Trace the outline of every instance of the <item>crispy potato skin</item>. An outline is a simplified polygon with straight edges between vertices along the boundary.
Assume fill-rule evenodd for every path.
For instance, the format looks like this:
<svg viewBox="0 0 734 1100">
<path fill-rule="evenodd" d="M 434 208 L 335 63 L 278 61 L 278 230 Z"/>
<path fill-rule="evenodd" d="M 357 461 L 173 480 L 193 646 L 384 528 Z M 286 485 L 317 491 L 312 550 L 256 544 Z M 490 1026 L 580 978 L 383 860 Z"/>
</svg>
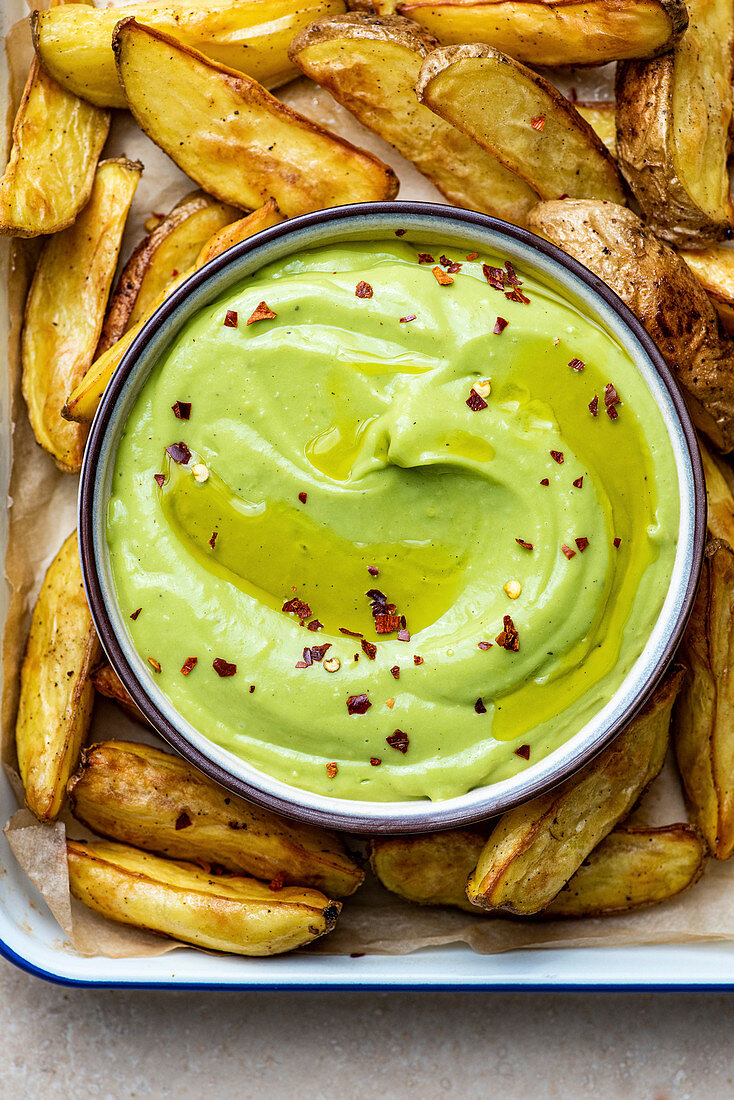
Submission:
<svg viewBox="0 0 734 1100">
<path fill-rule="evenodd" d="M 149 308 L 148 312 L 105 352 L 93 362 L 82 379 L 68 397 L 60 413 L 64 418 L 84 424 L 92 420 L 108 383 L 117 368 L 129 346 L 147 321 L 166 298 L 195 270 L 230 247 L 264 229 L 284 221 L 274 200 L 270 200 L 258 210 L 214 234 L 202 248 L 193 267 L 175 277 Z"/>
<path fill-rule="evenodd" d="M 73 225 L 48 239 L 41 253 L 27 299 L 22 337 L 22 388 L 35 438 L 63 472 L 79 472 L 88 430 L 83 426 L 67 423 L 61 414 L 67 394 L 80 382 L 91 363 L 100 332 L 127 215 L 142 169 L 141 165 L 124 159 L 101 162 L 97 171 L 90 200 Z"/>
<path fill-rule="evenodd" d="M 591 852 L 629 812 L 662 766 L 667 748 L 671 709 L 684 672 L 679 668 L 668 674 L 649 702 L 617 739 L 577 774 L 552 791 L 501 815 L 466 886 L 469 900 L 488 909 L 501 908 L 520 915 L 530 915 L 546 908 Z"/>
<path fill-rule="evenodd" d="M 734 249 L 722 245 L 696 251 L 692 250 L 680 250 L 679 253 L 708 294 L 716 308 L 723 326 L 729 335 L 734 335 Z"/>
<path fill-rule="evenodd" d="M 352 894 L 364 880 L 364 873 L 335 834 L 291 822 L 251 805 L 213 783 L 183 760 L 143 744 L 112 741 L 91 746 L 83 755 L 80 771 L 67 786 L 71 808 L 76 818 L 98 833 L 172 858 L 201 861 L 269 881 L 280 875 L 287 884 L 311 886 L 335 898 Z"/>
<path fill-rule="evenodd" d="M 549 240 L 591 269 L 621 297 L 649 332 L 682 387 L 696 425 L 720 451 L 734 450 L 734 343 L 724 334 L 712 303 L 684 262 L 630 211 L 610 203 L 585 200 L 540 203 L 529 215 L 528 228 Z"/>
<path fill-rule="evenodd" d="M 249 956 L 275 955 L 304 946 L 333 929 L 341 906 L 316 891 L 294 887 L 275 890 L 251 878 L 208 874 L 194 864 L 165 860 L 122 844 L 66 841 L 70 889 L 74 897 L 107 918 L 181 940 L 200 947 Z"/>
<path fill-rule="evenodd" d="M 522 225 L 537 196 L 527 184 L 460 131 L 417 102 L 414 88 L 424 59 L 439 42 L 409 20 L 394 16 L 377 17 L 368 13 L 351 13 L 319 20 L 300 33 L 291 44 L 290 55 L 304 73 L 325 88 L 363 124 L 388 141 L 442 192 L 450 202 Z"/>
<path fill-rule="evenodd" d="M 0 182 L 0 234 L 25 237 L 56 233 L 70 225 L 90 198 L 97 164 L 109 130 L 111 115 L 84 102 L 57 84 L 34 58 L 13 127 L 11 150 L 7 166 Z"/>
<path fill-rule="evenodd" d="M 604 199 L 623 204 L 626 200 L 623 182 L 609 151 L 590 125 L 558 90 L 539 74 L 489 46 L 475 44 L 443 47 L 432 52 L 424 62 L 416 86 L 419 101 L 460 130 L 520 177 L 544 200 L 563 197 Z"/>
<path fill-rule="evenodd" d="M 112 40 L 119 76 L 135 121 L 190 177 L 216 198 L 243 209 L 256 208 L 272 196 L 286 217 L 345 203 L 386 199 L 396 196 L 399 182 L 391 169 L 372 155 L 335 136 L 281 103 L 251 78 L 208 60 L 205 56 L 129 18 L 117 24 Z"/>
<path fill-rule="evenodd" d="M 117 703 L 134 719 L 147 727 L 148 723 L 144 716 L 137 706 L 112 667 L 105 661 L 95 667 L 90 678 L 96 692 Z"/>
<path fill-rule="evenodd" d="M 733 718 L 734 682 L 734 633 L 731 610 L 734 599 L 734 552 L 724 540 L 716 539 L 707 545 L 700 586 L 684 639 L 683 654 L 689 669 L 675 712 L 675 750 L 686 795 L 693 818 L 705 837 L 710 853 L 718 859 L 729 859 L 734 851 L 734 723 Z"/>
<path fill-rule="evenodd" d="M 68 778 L 77 765 L 92 716 L 93 689 L 88 677 L 90 669 L 98 658 L 100 649 L 83 590 L 76 532 L 64 542 L 47 572 L 34 609 L 31 629 L 21 670 L 20 701 L 16 724 L 16 741 L 19 770 L 24 786 L 28 808 L 42 821 L 52 821 L 61 810 Z"/>
</svg>

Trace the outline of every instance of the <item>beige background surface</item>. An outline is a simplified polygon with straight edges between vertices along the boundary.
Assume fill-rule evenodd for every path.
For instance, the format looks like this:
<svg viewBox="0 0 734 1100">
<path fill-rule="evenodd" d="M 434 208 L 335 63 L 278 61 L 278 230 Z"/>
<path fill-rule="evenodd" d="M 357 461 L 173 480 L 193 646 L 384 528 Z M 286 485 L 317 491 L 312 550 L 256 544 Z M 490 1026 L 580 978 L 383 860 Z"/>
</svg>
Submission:
<svg viewBox="0 0 734 1100">
<path fill-rule="evenodd" d="M 734 1095 L 734 997 L 723 995 L 514 994 L 174 993 L 70 990 L 46 984 L 0 961 L 0 1097 L 4 1100 L 87 1098 L 261 1098 L 310 1100 L 371 1097 L 428 1098 L 594 1098 L 598 1100 L 724 1100 Z"/>
</svg>

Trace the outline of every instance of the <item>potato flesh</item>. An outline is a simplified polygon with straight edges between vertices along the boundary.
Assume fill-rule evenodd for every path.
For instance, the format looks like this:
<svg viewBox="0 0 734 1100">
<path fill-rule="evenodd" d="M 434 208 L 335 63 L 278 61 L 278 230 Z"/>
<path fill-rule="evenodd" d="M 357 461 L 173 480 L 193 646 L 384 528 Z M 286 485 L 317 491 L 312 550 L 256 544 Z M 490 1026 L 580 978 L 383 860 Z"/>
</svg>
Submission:
<svg viewBox="0 0 734 1100">
<path fill-rule="evenodd" d="M 489 47 L 479 46 L 456 46 L 439 49 L 429 56 L 423 66 L 417 89 L 421 101 L 476 142 L 524 180 L 542 199 L 595 197 L 625 203 L 623 184 L 609 152 L 590 126 L 564 97 L 543 78 Z"/>
<path fill-rule="evenodd" d="M 734 334 L 734 249 L 722 245 L 700 250 L 682 249 L 679 253 L 712 300 L 725 329 L 730 335 Z"/>
<path fill-rule="evenodd" d="M 34 59 L 13 128 L 13 142 L 7 166 L 0 182 L 0 233 L 24 237 L 55 233 L 70 225 L 88 200 L 92 189 L 97 163 L 110 127 L 110 114 L 84 102 L 57 84 Z"/>
<path fill-rule="evenodd" d="M 489 214 L 523 226 L 527 213 L 538 197 L 527 184 L 469 138 L 422 105 L 416 100 L 415 87 L 422 62 L 429 49 L 407 20 L 352 14 L 315 23 L 293 41 L 291 55 L 304 73 L 326 89 L 362 123 L 390 143 L 409 160 L 454 204 Z"/>
<path fill-rule="evenodd" d="M 48 239 L 41 254 L 27 299 L 22 340 L 22 386 L 30 420 L 37 442 L 51 455 L 59 468 L 66 472 L 79 472 L 88 429 L 68 422 L 60 416 L 67 394 L 81 381 L 90 365 L 101 331 L 106 303 L 115 269 L 126 218 L 143 166 L 123 160 L 110 160 L 99 164 L 90 200 L 73 225 Z"/>
<path fill-rule="evenodd" d="M 69 782 L 69 795 L 73 814 L 96 833 L 172 858 L 201 861 L 269 881 L 281 875 L 287 884 L 307 885 L 336 898 L 353 893 L 364 879 L 364 872 L 349 855 L 338 837 L 324 830 L 298 825 L 250 804 L 218 786 L 180 758 L 142 744 L 111 740 L 91 747 L 83 756 L 81 771 Z"/>
<path fill-rule="evenodd" d="M 706 486 L 707 506 L 707 527 L 712 537 L 726 540 L 730 545 L 734 545 L 734 470 L 724 461 L 720 459 L 711 452 L 703 440 L 699 440 L 699 444 L 704 472 Z"/>
<path fill-rule="evenodd" d="M 534 914 L 548 905 L 596 846 L 628 813 L 662 766 L 666 754 L 671 710 L 682 676 L 682 669 L 668 675 L 643 711 L 603 752 L 558 788 L 502 815 L 494 829 L 466 886 L 469 899 L 487 909 L 502 908 L 521 915 Z"/>
<path fill-rule="evenodd" d="M 118 80 L 112 48 L 112 35 L 118 20 L 134 15 L 147 25 L 170 34 L 220 63 L 247 73 L 266 87 L 276 88 L 297 75 L 286 51 L 294 34 L 314 19 L 346 10 L 342 0 L 311 0 L 295 5 L 289 0 L 242 0 L 217 3 L 200 1 L 195 4 L 137 4 L 118 7 L 87 9 L 75 5 L 41 13 L 36 17 L 34 35 L 37 52 L 48 72 L 68 90 L 98 106 L 126 108 L 127 102 Z"/>
<path fill-rule="evenodd" d="M 77 765 L 81 748 L 91 721 L 94 690 L 87 676 L 99 653 L 99 646 L 83 590 L 76 532 L 66 540 L 46 573 L 34 610 L 30 634 L 21 670 L 20 697 L 16 726 L 16 743 L 19 768 L 29 809 L 42 821 L 52 821 L 61 810 L 68 778 Z"/>
<path fill-rule="evenodd" d="M 204 948 L 250 956 L 274 955 L 306 945 L 333 928 L 340 906 L 316 891 L 286 887 L 278 891 L 245 876 L 229 877 L 209 875 L 192 864 L 175 863 L 117 843 L 84 843 L 68 840 L 66 845 L 71 894 L 104 917 L 140 928 L 147 929 Z"/>
<path fill-rule="evenodd" d="M 616 155 L 616 109 L 614 101 L 598 101 L 596 102 L 576 102 L 574 105 L 579 114 L 587 121 L 613 157 Z"/>
</svg>

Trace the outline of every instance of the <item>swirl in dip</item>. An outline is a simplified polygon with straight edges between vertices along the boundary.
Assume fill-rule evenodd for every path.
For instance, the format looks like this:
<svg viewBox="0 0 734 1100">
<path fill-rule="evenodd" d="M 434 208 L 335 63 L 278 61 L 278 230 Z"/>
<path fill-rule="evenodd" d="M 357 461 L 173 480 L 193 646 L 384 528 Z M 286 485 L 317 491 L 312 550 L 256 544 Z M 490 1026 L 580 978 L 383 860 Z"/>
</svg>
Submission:
<svg viewBox="0 0 734 1100">
<path fill-rule="evenodd" d="M 274 263 L 237 285 L 186 325 L 143 386 L 118 449 L 106 530 L 114 580 L 133 643 L 153 680 L 193 728 L 268 774 L 311 791 L 352 799 L 447 799 L 528 768 L 570 738 L 612 697 L 643 649 L 665 600 L 675 556 L 679 493 L 675 461 L 662 416 L 626 351 L 575 304 L 499 256 L 465 254 L 406 240 L 328 246 Z"/>
</svg>

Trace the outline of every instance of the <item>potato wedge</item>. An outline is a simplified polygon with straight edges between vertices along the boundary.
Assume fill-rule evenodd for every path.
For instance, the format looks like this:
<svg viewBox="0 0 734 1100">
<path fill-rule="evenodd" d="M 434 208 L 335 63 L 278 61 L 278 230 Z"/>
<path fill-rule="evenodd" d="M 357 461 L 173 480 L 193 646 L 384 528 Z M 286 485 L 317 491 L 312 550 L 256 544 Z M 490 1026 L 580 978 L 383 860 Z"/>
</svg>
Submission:
<svg viewBox="0 0 734 1100">
<path fill-rule="evenodd" d="M 333 929 L 341 906 L 316 891 L 292 886 L 276 890 L 249 877 L 212 875 L 193 864 L 166 860 L 118 843 L 66 841 L 70 888 L 73 896 L 106 918 L 161 934 L 204 948 L 250 956 L 276 955 L 306 945 Z"/>
<path fill-rule="evenodd" d="M 91 422 L 108 383 L 128 348 L 143 326 L 161 304 L 192 272 L 233 245 L 283 220 L 275 203 L 271 200 L 262 207 L 246 217 L 225 227 L 211 238 L 202 248 L 193 268 L 178 275 L 151 305 L 147 313 L 112 346 L 93 362 L 82 379 L 69 396 L 62 410 L 62 416 L 69 420 L 81 423 Z"/>
<path fill-rule="evenodd" d="M 574 105 L 579 114 L 586 120 L 607 148 L 612 157 L 616 158 L 616 105 L 614 101 L 603 101 L 575 101 Z"/>
<path fill-rule="evenodd" d="M 81 380 L 90 366 L 101 331 L 104 312 L 116 264 L 125 223 L 143 165 L 118 158 L 102 162 L 98 167 L 90 200 L 73 225 L 48 239 L 41 253 L 27 299 L 22 338 L 22 387 L 36 441 L 50 454 L 61 471 L 74 473 L 80 469 L 87 433 L 86 427 L 69 423 L 60 415 L 67 395 Z"/>
<path fill-rule="evenodd" d="M 472 829 L 458 829 L 439 833 L 371 839 L 369 847 L 369 858 L 372 871 L 385 888 L 406 900 L 423 905 L 446 905 L 472 912 L 476 915 L 486 915 L 486 911 L 469 901 L 466 892 L 467 879 L 476 866 L 487 841 L 486 834 Z"/>
<path fill-rule="evenodd" d="M 112 38 L 119 76 L 131 110 L 140 127 L 187 174 L 217 199 L 245 209 L 255 208 L 272 196 L 286 217 L 346 203 L 394 198 L 398 191 L 398 181 L 392 170 L 372 155 L 335 136 L 278 101 L 253 79 L 209 60 L 204 55 L 138 23 L 134 18 L 119 22 Z"/>
<path fill-rule="evenodd" d="M 731 610 L 734 603 L 734 552 L 727 542 L 716 538 L 706 547 L 702 576 L 692 615 L 684 637 L 683 652 L 689 670 L 675 710 L 674 745 L 685 792 L 694 821 L 702 831 L 712 855 L 719 859 L 729 859 L 734 851 L 734 623 Z"/>
<path fill-rule="evenodd" d="M 97 693 L 118 703 L 130 716 L 144 725 L 148 726 L 148 722 L 134 702 L 132 698 L 115 671 L 108 662 L 104 661 L 93 669 L 90 678 Z"/>
<path fill-rule="evenodd" d="M 557 89 L 537 73 L 491 47 L 474 45 L 440 47 L 426 58 L 415 88 L 420 102 L 475 141 L 526 182 L 543 199 L 572 198 L 596 198 L 625 203 L 623 182 L 608 150 L 589 124 Z"/>
<path fill-rule="evenodd" d="M 65 541 L 47 572 L 34 608 L 30 633 L 21 670 L 20 700 L 16 724 L 17 757 L 28 808 L 42 821 L 52 821 L 61 810 L 69 777 L 76 766 L 91 720 L 93 701 L 93 689 L 88 673 L 98 658 L 100 650 L 83 589 L 77 539 L 75 532 Z"/>
<path fill-rule="evenodd" d="M 734 545 L 734 470 L 728 463 L 712 453 L 701 438 L 699 443 L 705 477 L 707 502 L 707 528 L 712 537 L 726 540 L 730 545 Z"/>
<path fill-rule="evenodd" d="M 219 202 L 203 192 L 195 191 L 183 198 L 136 247 L 121 274 L 110 299 L 95 357 L 99 357 L 131 327 L 147 314 L 152 304 L 179 274 L 192 267 L 201 249 L 211 236 L 239 216 L 235 208 Z"/>
<path fill-rule="evenodd" d="M 730 335 L 734 335 L 734 249 L 720 245 L 698 251 L 682 250 L 679 253 L 711 298 L 725 329 Z"/>
<path fill-rule="evenodd" d="M 673 51 L 651 61 L 628 61 L 618 68 L 616 88 L 619 164 L 651 229 L 668 242 L 698 249 L 731 236 L 733 209 L 727 165 L 732 107 L 732 80 L 734 76 L 734 8 L 728 0 L 688 0 L 689 27 Z"/>
<path fill-rule="evenodd" d="M 71 225 L 90 197 L 98 160 L 107 137 L 110 124 L 110 113 L 91 106 L 57 84 L 34 58 L 14 123 L 9 160 L 0 184 L 0 234 L 24 237 L 55 233 Z"/>
<path fill-rule="evenodd" d="M 32 27 L 35 48 L 44 68 L 66 89 L 98 106 L 126 108 L 127 101 L 118 81 L 112 49 L 112 35 L 118 20 L 132 16 L 160 31 L 174 35 L 176 39 L 222 64 L 246 73 L 268 88 L 277 88 L 297 75 L 287 56 L 288 46 L 294 34 L 316 18 L 345 10 L 344 0 L 304 0 L 296 5 L 290 0 L 198 0 L 194 3 L 169 1 L 163 4 L 140 3 L 118 7 L 81 8 L 77 5 L 32 14 Z"/>
<path fill-rule="evenodd" d="M 687 26 L 688 16 L 684 0 L 590 0 L 586 4 L 569 0 L 546 0 L 542 4 L 526 0 L 410 0 L 397 4 L 392 0 L 375 0 L 375 10 L 385 14 L 395 11 L 414 20 L 446 44 L 480 43 L 489 45 L 524 63 L 536 66 L 598 65 L 625 58 L 655 56 L 672 48 Z"/>
<path fill-rule="evenodd" d="M 614 204 L 584 200 L 541 203 L 529 215 L 528 228 L 551 241 L 592 270 L 620 296 L 646 328 L 682 386 L 695 424 L 720 451 L 734 451 L 734 344 L 722 331 L 715 309 L 706 294 L 684 262 L 630 211 Z"/>
<path fill-rule="evenodd" d="M 610 745 L 578 773 L 552 791 L 501 815 L 466 886 L 469 900 L 488 909 L 502 908 L 524 916 L 545 909 L 600 841 L 629 813 L 637 800 L 662 767 L 668 745 L 671 710 L 685 670 L 679 667 L 669 673 L 641 712 Z"/>
<path fill-rule="evenodd" d="M 527 184 L 464 134 L 417 102 L 414 88 L 423 60 L 439 43 L 409 20 L 398 17 L 377 17 L 361 12 L 321 19 L 297 35 L 290 48 L 290 56 L 306 75 L 325 88 L 362 123 L 390 143 L 419 169 L 452 203 L 522 225 L 529 209 L 537 202 L 537 195 Z"/>
<path fill-rule="evenodd" d="M 110 740 L 90 747 L 83 755 L 80 769 L 67 786 L 73 815 L 97 833 L 171 858 L 199 861 L 269 881 L 280 877 L 286 884 L 311 886 L 335 898 L 352 894 L 364 880 L 364 873 L 335 834 L 295 823 L 250 804 L 217 785 L 180 758 L 143 744 Z"/>
</svg>

